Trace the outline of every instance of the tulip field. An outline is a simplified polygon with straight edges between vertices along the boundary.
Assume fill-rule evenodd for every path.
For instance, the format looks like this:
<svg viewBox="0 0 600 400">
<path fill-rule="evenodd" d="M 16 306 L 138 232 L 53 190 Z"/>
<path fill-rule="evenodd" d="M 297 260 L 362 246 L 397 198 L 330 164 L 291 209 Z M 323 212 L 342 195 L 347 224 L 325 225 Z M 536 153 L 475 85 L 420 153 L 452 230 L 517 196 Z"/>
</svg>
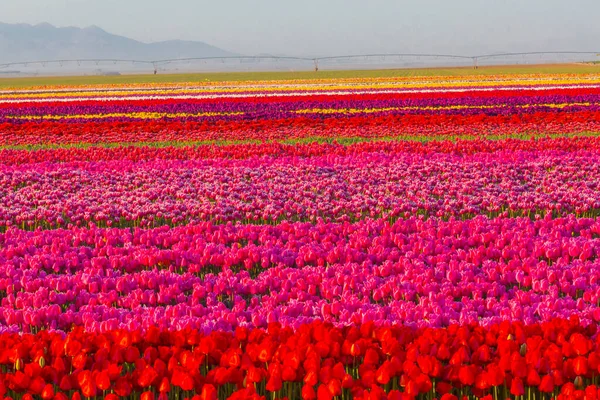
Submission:
<svg viewBox="0 0 600 400">
<path fill-rule="evenodd" d="M 600 74 L 516 74 L 483 76 L 376 77 L 277 81 L 208 82 L 36 87 L 0 90 L 0 398 L 58 400 L 76 399 L 180 400 L 235 399 L 543 400 L 600 400 Z"/>
</svg>

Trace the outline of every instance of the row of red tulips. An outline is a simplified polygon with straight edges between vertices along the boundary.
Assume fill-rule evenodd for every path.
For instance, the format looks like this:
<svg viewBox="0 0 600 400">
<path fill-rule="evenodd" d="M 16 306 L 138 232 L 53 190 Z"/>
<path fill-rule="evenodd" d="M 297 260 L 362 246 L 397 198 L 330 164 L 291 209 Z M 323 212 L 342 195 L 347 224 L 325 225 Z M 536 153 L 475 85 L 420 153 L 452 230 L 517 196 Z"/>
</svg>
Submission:
<svg viewBox="0 0 600 400">
<path fill-rule="evenodd" d="M 140 331 L 118 331 L 102 334 L 94 334 L 75 329 L 65 336 L 58 333 L 41 332 L 36 335 L 1 334 L 0 339 L 0 394 L 11 398 L 74 399 L 89 397 L 144 399 L 243 399 L 247 398 L 330 399 L 336 398 L 381 399 L 431 399 L 516 398 L 597 399 L 597 385 L 600 372 L 600 343 L 596 325 L 582 326 L 575 316 L 568 320 L 555 320 L 549 323 L 527 326 L 520 323 L 504 323 L 486 328 L 474 325 L 415 330 L 404 327 L 377 327 L 370 322 L 359 327 L 336 328 L 319 322 L 301 326 L 295 331 L 272 323 L 266 331 L 239 328 L 233 333 L 214 332 L 207 336 L 191 330 L 180 332 Z"/>
<path fill-rule="evenodd" d="M 469 155 L 477 153 L 536 151 L 571 152 L 585 151 L 594 152 L 600 151 L 600 136 L 546 137 L 537 137 L 533 136 L 528 139 L 512 139 L 508 137 L 497 140 L 463 140 L 459 138 L 451 138 L 447 140 L 425 141 L 410 140 L 398 141 L 361 141 L 357 137 L 355 143 L 339 142 L 338 138 L 330 141 L 320 138 L 304 143 L 287 144 L 282 142 L 226 144 L 217 146 L 209 144 L 188 144 L 184 146 L 173 142 L 160 143 L 160 145 L 125 145 L 114 147 L 82 147 L 44 148 L 33 151 L 24 149 L 0 149 L 0 159 L 2 164 L 9 165 L 68 162 L 96 162 L 120 160 L 135 162 L 153 160 L 178 160 L 227 159 L 246 159 L 254 157 L 317 157 L 326 155 L 339 156 L 368 153 L 451 154 Z"/>
<path fill-rule="evenodd" d="M 260 141 L 302 139 L 314 137 L 339 138 L 360 137 L 364 138 L 401 137 L 413 136 L 426 138 L 442 136 L 452 138 L 458 136 L 486 137 L 491 135 L 503 136 L 536 132 L 540 134 L 560 134 L 593 131 L 600 131 L 600 112 L 590 111 L 554 112 L 550 111 L 529 114 L 493 115 L 377 115 L 312 118 L 302 117 L 290 118 L 219 121 L 189 121 L 185 119 L 166 119 L 127 121 L 62 122 L 54 121 L 12 123 L 0 123 L 0 146 L 44 144 L 145 142 L 168 141 Z"/>
</svg>

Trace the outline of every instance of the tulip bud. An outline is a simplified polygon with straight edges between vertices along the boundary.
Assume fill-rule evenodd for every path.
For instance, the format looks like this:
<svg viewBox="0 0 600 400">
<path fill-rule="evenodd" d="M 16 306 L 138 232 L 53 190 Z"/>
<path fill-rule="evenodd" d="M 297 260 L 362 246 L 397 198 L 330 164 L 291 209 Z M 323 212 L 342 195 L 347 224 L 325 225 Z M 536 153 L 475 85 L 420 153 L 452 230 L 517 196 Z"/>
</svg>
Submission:
<svg viewBox="0 0 600 400">
<path fill-rule="evenodd" d="M 19 371 L 23 369 L 23 360 L 20 358 L 16 360 L 14 365 L 15 371 Z"/>
<path fill-rule="evenodd" d="M 525 356 L 525 355 L 527 351 L 527 347 L 526 343 L 523 343 L 520 348 L 520 354 L 521 356 Z"/>
<path fill-rule="evenodd" d="M 578 390 L 582 390 L 583 388 L 583 380 L 581 376 L 577 376 L 574 381 L 574 384 Z"/>
<path fill-rule="evenodd" d="M 41 368 L 45 368 L 44 367 L 46 364 L 45 358 L 43 356 L 39 358 L 39 364 Z"/>
<path fill-rule="evenodd" d="M 351 355 L 355 357 L 360 356 L 361 352 L 360 345 L 359 347 L 358 343 L 353 343 L 350 350 Z"/>
</svg>

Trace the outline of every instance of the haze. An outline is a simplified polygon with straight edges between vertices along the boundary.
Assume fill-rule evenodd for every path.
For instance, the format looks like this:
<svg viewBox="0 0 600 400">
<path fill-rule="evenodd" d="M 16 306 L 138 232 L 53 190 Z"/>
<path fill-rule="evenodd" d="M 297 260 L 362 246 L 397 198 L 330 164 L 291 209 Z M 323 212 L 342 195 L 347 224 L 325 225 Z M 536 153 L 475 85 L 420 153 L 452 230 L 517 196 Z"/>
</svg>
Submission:
<svg viewBox="0 0 600 400">
<path fill-rule="evenodd" d="M 110 32 L 146 42 L 174 39 L 203 41 L 230 51 L 242 54 L 279 54 L 305 56 L 406 52 L 437 52 L 469 55 L 505 51 L 548 51 L 553 50 L 600 51 L 600 3 L 596 0 L 578 0 L 571 2 L 560 0 L 418 0 L 411 1 L 385 0 L 308 0 L 300 1 L 278 0 L 237 0 L 233 1 L 177 0 L 164 1 L 148 0 L 1 0 L 0 21 L 10 23 L 50 23 L 54 25 L 85 27 L 94 24 Z"/>
</svg>

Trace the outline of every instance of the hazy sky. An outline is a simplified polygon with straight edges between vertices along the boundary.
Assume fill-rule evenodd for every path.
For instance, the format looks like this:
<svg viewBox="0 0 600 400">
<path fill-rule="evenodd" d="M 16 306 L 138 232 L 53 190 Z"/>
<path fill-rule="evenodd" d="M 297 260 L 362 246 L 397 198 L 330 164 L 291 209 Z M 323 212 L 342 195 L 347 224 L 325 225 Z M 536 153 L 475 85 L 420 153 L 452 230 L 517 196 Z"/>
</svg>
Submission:
<svg viewBox="0 0 600 400">
<path fill-rule="evenodd" d="M 147 42 L 172 39 L 199 40 L 232 51 L 247 55 L 265 53 L 314 56 L 382 52 L 439 52 L 468 55 L 501 51 L 562 50 L 600 51 L 600 0 L 351 0 L 154 0 L 0 0 L 0 22 L 33 24 L 47 22 L 59 26 L 80 26 L 97 25 L 110 32 Z"/>
</svg>

